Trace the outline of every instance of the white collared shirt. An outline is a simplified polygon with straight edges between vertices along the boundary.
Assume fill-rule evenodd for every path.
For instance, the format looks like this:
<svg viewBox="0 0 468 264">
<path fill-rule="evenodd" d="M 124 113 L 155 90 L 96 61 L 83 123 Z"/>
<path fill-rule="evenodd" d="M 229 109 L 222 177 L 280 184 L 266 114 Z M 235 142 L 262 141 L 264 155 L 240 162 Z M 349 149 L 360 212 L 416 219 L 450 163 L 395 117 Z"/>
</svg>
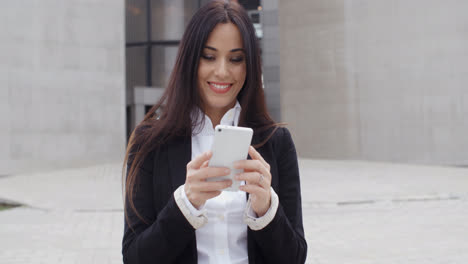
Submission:
<svg viewBox="0 0 468 264">
<path fill-rule="evenodd" d="M 191 204 L 186 195 L 184 189 L 184 185 L 178 188 L 174 194 L 177 204 L 186 218 L 196 230 L 196 238 L 198 257 L 198 263 L 248 263 L 247 238 L 247 226 L 254 230 L 261 229 L 270 223 L 276 213 L 278 205 L 278 197 L 271 187 L 271 206 L 267 213 L 263 216 L 258 218 L 251 208 L 250 203 L 246 198 L 246 193 L 242 191 L 232 192 L 224 191 L 218 196 L 211 199 L 207 200 L 203 207 L 198 210 Z M 210 118 L 200 111 L 198 114 L 203 115 L 205 119 L 202 127 L 196 127 L 194 131 L 200 132 L 192 136 L 192 159 L 204 152 L 210 150 L 214 139 L 214 129 Z M 237 101 L 235 107 L 227 111 L 221 120 L 220 125 L 238 126 L 241 107 Z"/>
</svg>

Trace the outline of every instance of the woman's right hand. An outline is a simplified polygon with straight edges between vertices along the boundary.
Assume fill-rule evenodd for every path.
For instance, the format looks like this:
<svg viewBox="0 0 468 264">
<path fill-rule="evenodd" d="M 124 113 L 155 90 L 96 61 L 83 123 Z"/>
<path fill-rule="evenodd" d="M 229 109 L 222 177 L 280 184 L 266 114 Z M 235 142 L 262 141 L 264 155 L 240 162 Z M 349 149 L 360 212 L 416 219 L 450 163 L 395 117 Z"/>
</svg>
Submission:
<svg viewBox="0 0 468 264">
<path fill-rule="evenodd" d="M 198 209 L 209 199 L 213 198 L 220 195 L 222 189 L 224 189 L 232 185 L 232 180 L 214 181 L 209 182 L 205 180 L 212 177 L 225 176 L 230 174 L 230 169 L 226 168 L 212 167 L 208 167 L 208 163 L 212 155 L 211 150 L 198 156 L 187 164 L 187 171 L 186 180 L 184 188 L 187 197 L 194 207 Z"/>
</svg>

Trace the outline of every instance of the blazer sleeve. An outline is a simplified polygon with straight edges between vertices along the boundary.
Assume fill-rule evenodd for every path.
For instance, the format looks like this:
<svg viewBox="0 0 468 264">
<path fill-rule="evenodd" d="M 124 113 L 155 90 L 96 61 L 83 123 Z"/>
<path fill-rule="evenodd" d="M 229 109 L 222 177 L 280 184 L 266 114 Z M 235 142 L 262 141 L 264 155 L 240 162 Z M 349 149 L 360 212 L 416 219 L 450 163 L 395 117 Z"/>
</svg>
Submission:
<svg viewBox="0 0 468 264">
<path fill-rule="evenodd" d="M 262 250 L 264 256 L 268 263 L 305 263 L 307 252 L 307 244 L 304 235 L 302 216 L 301 198 L 301 194 L 299 172 L 297 156 L 294 144 L 291 136 L 289 132 L 286 128 L 278 128 L 278 135 L 275 139 L 274 144 L 279 147 L 274 148 L 276 158 L 279 181 L 279 186 L 277 191 L 279 198 L 279 205 L 275 216 L 272 221 L 265 228 L 253 232 L 255 240 Z"/>
<path fill-rule="evenodd" d="M 156 211 L 154 204 L 153 173 L 155 158 L 154 152 L 147 157 L 138 171 L 138 178 L 136 186 L 134 190 L 134 205 L 141 218 L 130 208 L 127 196 L 125 202 L 125 212 L 124 233 L 122 245 L 123 262 L 127 264 L 164 263 L 173 263 L 194 237 L 194 229 L 185 218 L 176 204 L 173 194 L 167 203 L 160 211 Z M 131 160 L 126 167 L 130 168 Z"/>
</svg>

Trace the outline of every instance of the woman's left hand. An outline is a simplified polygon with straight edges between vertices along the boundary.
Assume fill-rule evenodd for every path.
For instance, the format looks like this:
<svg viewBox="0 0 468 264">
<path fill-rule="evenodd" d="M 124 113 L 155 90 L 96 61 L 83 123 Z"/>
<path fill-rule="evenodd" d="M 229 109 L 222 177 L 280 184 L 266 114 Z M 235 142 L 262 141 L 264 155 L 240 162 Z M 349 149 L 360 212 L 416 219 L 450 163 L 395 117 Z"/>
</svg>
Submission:
<svg viewBox="0 0 468 264">
<path fill-rule="evenodd" d="M 251 145 L 249 148 L 249 154 L 252 159 L 248 160 L 239 161 L 234 164 L 234 169 L 244 169 L 243 173 L 237 175 L 234 179 L 241 181 L 246 181 L 245 185 L 239 187 L 239 189 L 250 194 L 251 204 L 252 208 L 259 218 L 264 215 L 270 207 L 271 201 L 271 193 L 270 189 L 271 183 L 271 179 L 270 166 L 256 150 Z"/>
</svg>

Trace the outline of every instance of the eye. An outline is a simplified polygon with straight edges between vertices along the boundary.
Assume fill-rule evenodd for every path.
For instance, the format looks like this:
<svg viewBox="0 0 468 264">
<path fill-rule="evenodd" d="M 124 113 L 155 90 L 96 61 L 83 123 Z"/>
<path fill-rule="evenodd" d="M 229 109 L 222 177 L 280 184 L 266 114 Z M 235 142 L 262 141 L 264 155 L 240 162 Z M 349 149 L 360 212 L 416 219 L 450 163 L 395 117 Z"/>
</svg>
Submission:
<svg viewBox="0 0 468 264">
<path fill-rule="evenodd" d="M 215 59 L 215 57 L 211 55 L 203 54 L 200 56 L 204 59 L 211 61 Z"/>
<path fill-rule="evenodd" d="M 237 63 L 242 62 L 244 60 L 243 56 L 239 56 L 237 57 L 233 57 L 231 60 L 232 62 Z"/>
</svg>

